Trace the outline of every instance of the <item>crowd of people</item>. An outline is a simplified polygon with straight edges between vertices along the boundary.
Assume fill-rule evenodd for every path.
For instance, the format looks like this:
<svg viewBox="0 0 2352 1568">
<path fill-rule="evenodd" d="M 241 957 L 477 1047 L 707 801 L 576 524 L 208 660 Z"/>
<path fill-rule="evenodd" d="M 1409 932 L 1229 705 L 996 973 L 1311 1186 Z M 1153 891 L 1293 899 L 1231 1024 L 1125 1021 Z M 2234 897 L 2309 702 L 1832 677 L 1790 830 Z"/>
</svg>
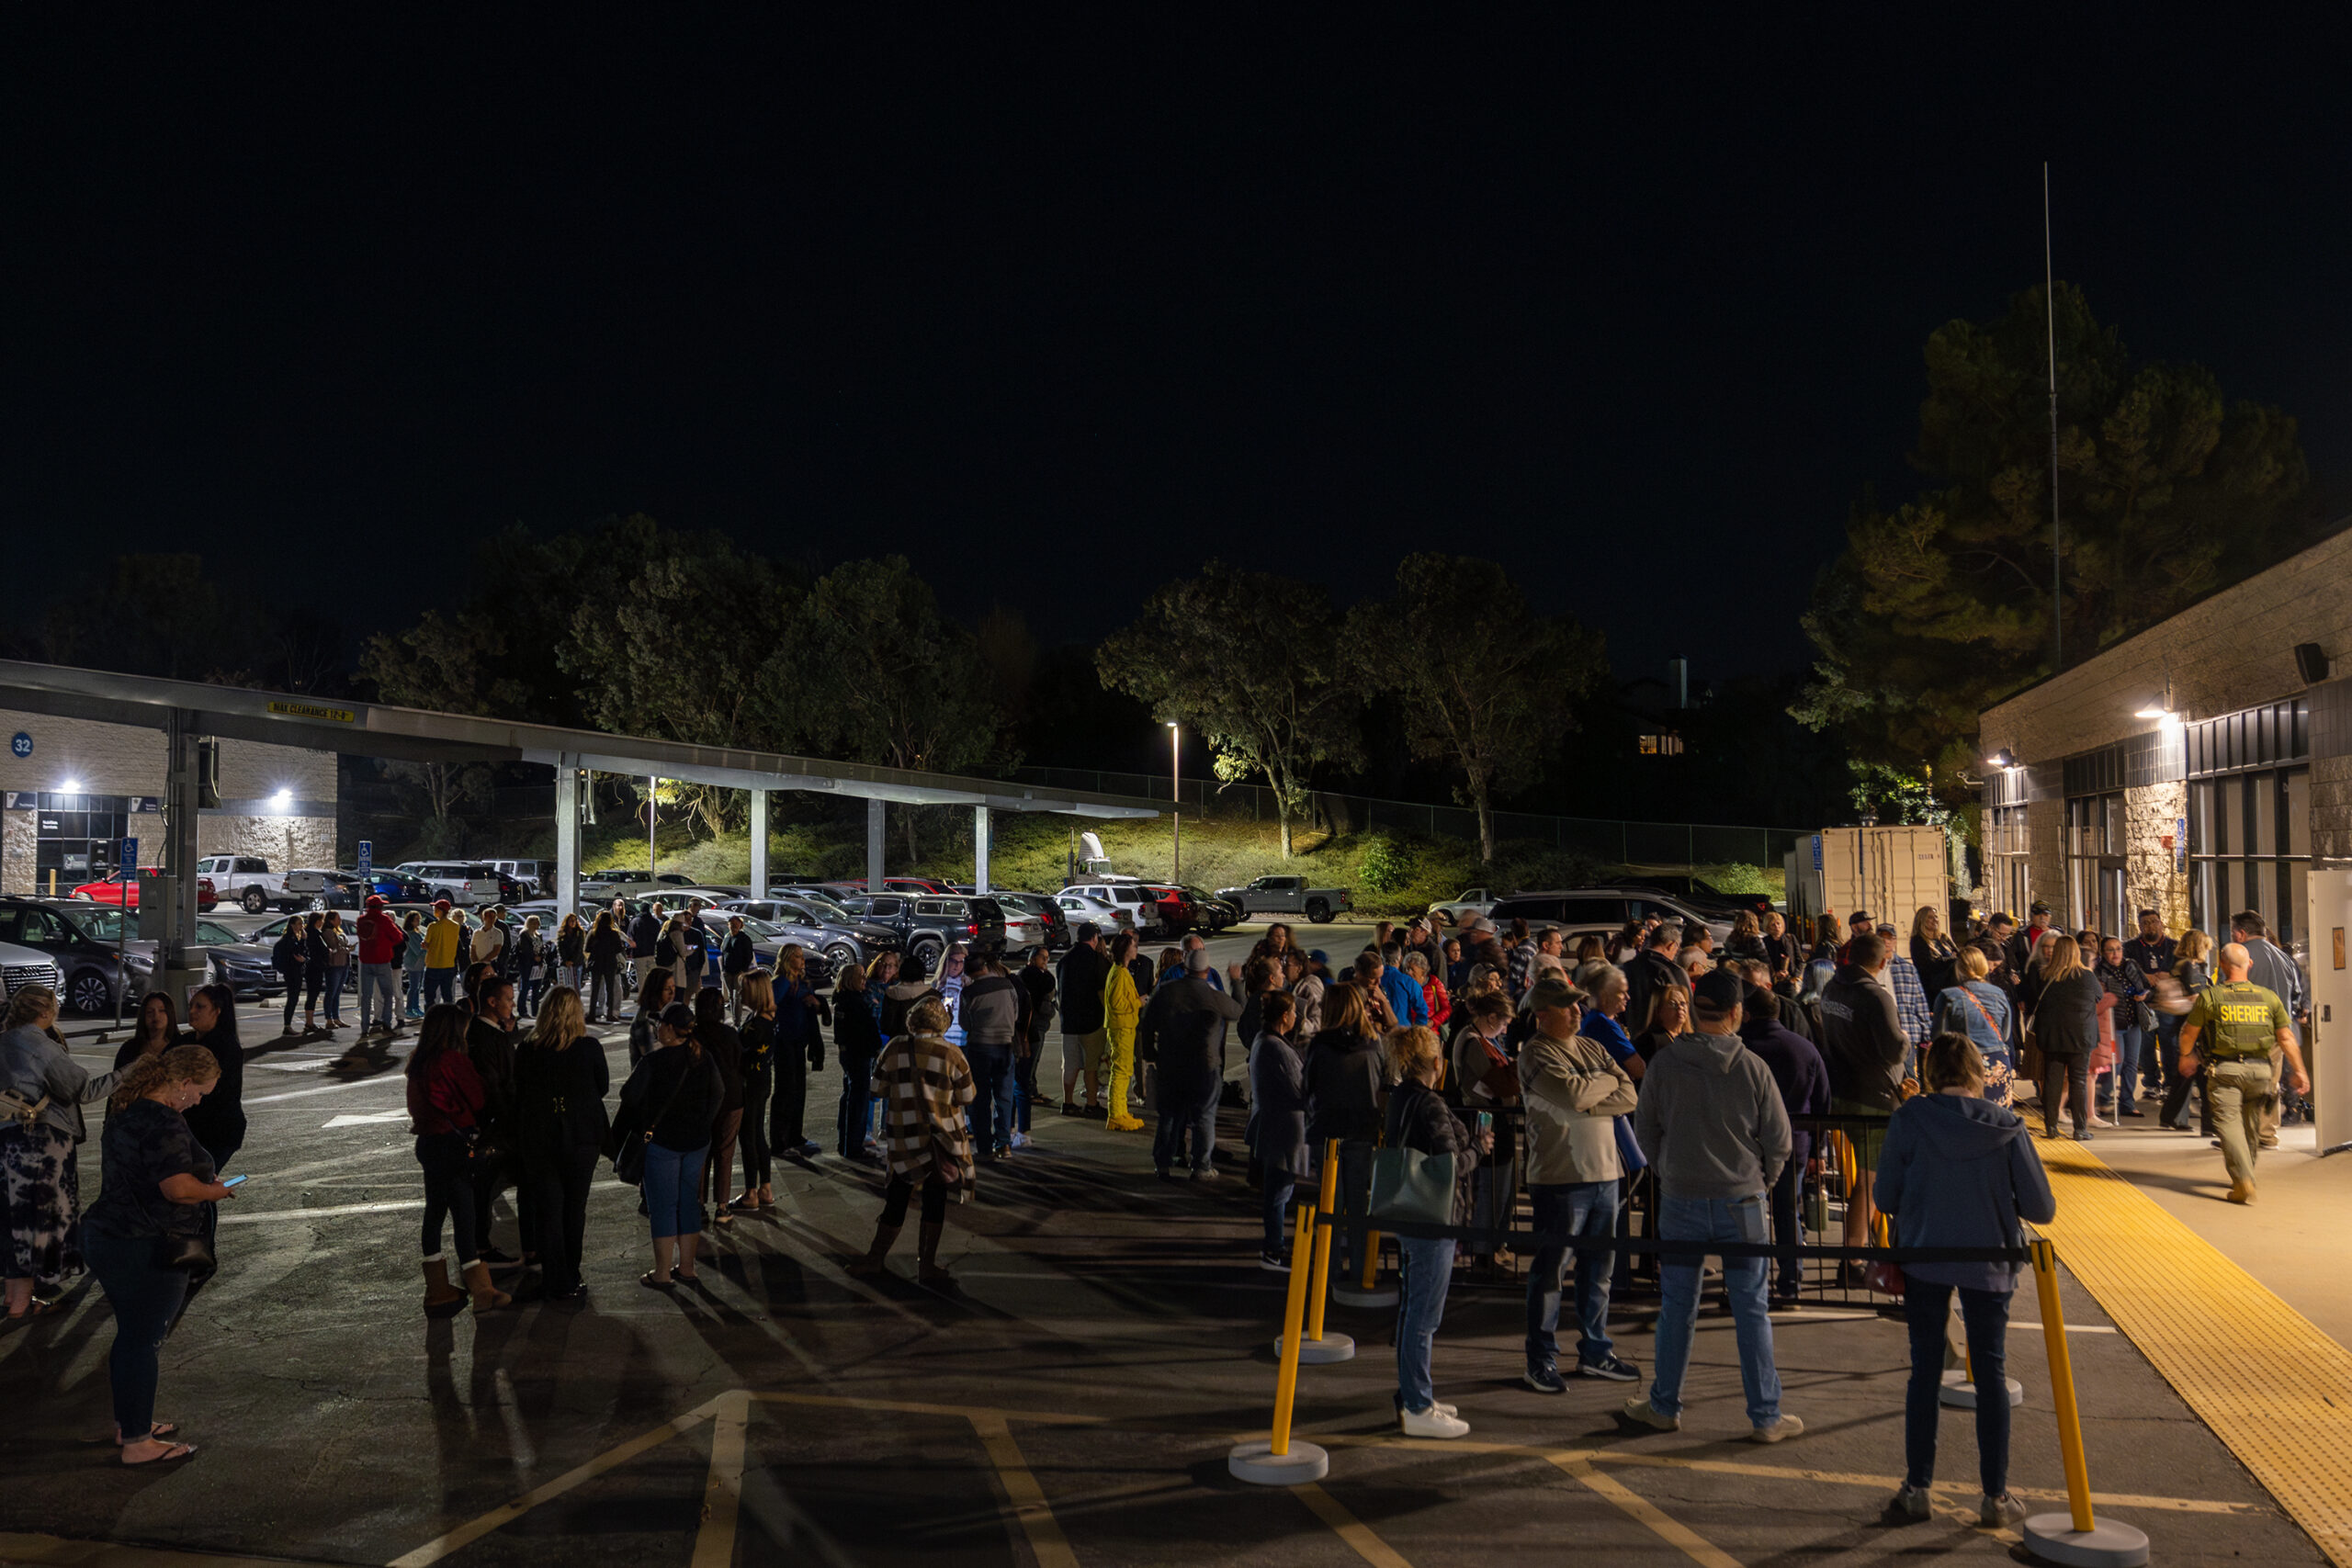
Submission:
<svg viewBox="0 0 2352 1568">
<path fill-rule="evenodd" d="M 447 906 L 396 921 L 372 898 L 347 940 L 333 912 L 288 922 L 280 962 L 336 1028 L 344 972 L 361 968 L 361 1038 L 419 1027 L 402 1070 L 425 1201 L 419 1239 L 426 1315 L 582 1301 L 589 1194 L 603 1163 L 641 1190 L 653 1290 L 697 1286 L 703 1237 L 775 1203 L 775 1163 L 823 1157 L 809 1132 L 808 1080 L 832 1049 L 841 1080 L 830 1142 L 840 1160 L 879 1168 L 883 1206 L 854 1274 L 880 1273 L 918 1198 L 917 1279 L 944 1287 L 946 1208 L 975 1197 L 980 1168 L 1028 1149 L 1041 1111 L 1144 1133 L 1159 1179 L 1216 1184 L 1239 1170 L 1256 1190 L 1261 1268 L 1287 1271 L 1290 1213 L 1335 1146 L 1342 1208 L 1363 1211 L 1378 1148 L 1452 1161 L 1453 1239 L 1399 1238 L 1396 1418 L 1408 1435 L 1460 1438 L 1469 1426 L 1435 1394 L 1433 1345 L 1458 1259 L 1507 1265 L 1514 1228 L 1543 1236 L 1526 1269 L 1525 1386 L 1559 1394 L 1570 1377 L 1639 1383 L 1608 1326 L 1632 1207 L 1657 1238 L 1724 1244 L 1799 1237 L 1806 1191 L 1831 1175 L 1805 1124 L 1837 1117 L 1855 1166 L 1842 1190 L 1847 1243 L 2011 1248 L 2051 1205 L 2017 1100 L 2040 1099 L 2043 1135 L 2086 1138 L 2159 1096 L 2161 1123 L 2179 1127 L 2192 1096 L 2224 1152 L 2234 1200 L 2250 1201 L 2257 1150 L 2276 1140 L 2276 1087 L 2305 1088 L 2294 1030 L 2301 979 L 2250 911 L 2218 953 L 2201 931 L 2173 938 L 2152 913 L 2128 941 L 1996 915 L 1948 936 L 1937 909 L 1917 910 L 1907 936 L 1863 913 L 1795 931 L 1778 915 L 1741 918 L 1721 945 L 1704 925 L 1646 919 L 1604 939 L 1491 922 L 1384 924 L 1340 966 L 1273 924 L 1243 961 L 1219 970 L 1197 935 L 1157 953 L 1085 924 L 1059 961 L 950 947 L 934 974 L 893 953 L 814 986 L 797 946 L 766 968 L 737 926 L 720 942 L 650 910 L 566 918 L 552 940 L 492 908 L 469 931 Z M 153 1419 L 155 1347 L 210 1268 L 221 1177 L 243 1141 L 242 1055 L 226 991 L 198 991 L 183 1027 L 168 997 L 149 995 L 111 1073 L 75 1065 L 55 1034 L 56 997 L 33 986 L 12 998 L 0 1043 L 11 1317 L 48 1311 L 85 1265 L 117 1305 L 114 1382 L 130 1464 L 193 1452 Z M 1905 1268 L 1915 1356 L 1900 1513 L 1918 1517 L 1931 1479 L 1944 1323 L 1956 1294 L 1978 1377 L 1998 1380 L 2012 1266 Z M 1781 1405 L 1769 1312 L 1800 1289 L 1792 1259 L 1724 1259 L 1751 1437 L 1776 1443 L 1804 1429 Z M 1635 1427 L 1677 1428 L 1701 1289 L 1697 1257 L 1662 1257 L 1654 1367 L 1623 1414 Z M 1981 1401 L 1977 1422 L 1986 1521 L 2007 1521 L 2006 1402 Z M 81 1213 L 75 1163 L 85 1105 L 107 1100 L 105 1198 Z M 1237 1088 L 1249 1108 L 1245 1149 L 1220 1167 L 1218 1110 Z M 620 1022 L 628 997 L 627 1072 L 616 1096 L 594 1024 Z M 515 1252 L 492 1241 L 496 1199 L 513 1191 Z M 1362 1269 L 1354 1229 L 1334 1230 L 1339 1274 Z M 1061 1095 L 1043 1091 L 1040 1068 L 1057 1032 Z M 1564 1303 L 1574 1312 L 1575 1360 L 1557 1343 Z"/>
</svg>

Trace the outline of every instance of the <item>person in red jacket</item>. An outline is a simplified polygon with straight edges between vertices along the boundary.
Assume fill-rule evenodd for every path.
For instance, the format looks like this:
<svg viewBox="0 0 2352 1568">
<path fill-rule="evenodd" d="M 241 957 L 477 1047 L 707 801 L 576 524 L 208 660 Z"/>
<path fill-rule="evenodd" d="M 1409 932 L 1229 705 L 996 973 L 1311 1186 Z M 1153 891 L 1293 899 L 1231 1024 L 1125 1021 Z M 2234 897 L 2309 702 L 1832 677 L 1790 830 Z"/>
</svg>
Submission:
<svg viewBox="0 0 2352 1568">
<path fill-rule="evenodd" d="M 487 1262 L 480 1258 L 473 1178 L 474 1151 L 488 1094 L 466 1048 L 467 1015 L 455 1005 L 440 1004 L 430 1009 L 423 1024 L 421 1042 L 406 1065 L 405 1100 L 415 1138 L 415 1156 L 423 1169 L 426 1201 L 421 1236 L 427 1316 L 447 1316 L 463 1308 L 469 1295 L 476 1312 L 486 1312 L 508 1304 L 511 1298 L 492 1286 Z M 463 1290 L 450 1281 L 441 1243 L 445 1220 L 453 1230 Z"/>
<path fill-rule="evenodd" d="M 398 922 L 386 912 L 387 902 L 381 895 L 370 894 L 365 901 L 365 909 L 356 925 L 360 984 L 359 989 L 360 1041 L 379 1029 L 386 1036 L 396 1034 L 400 1027 L 401 1010 L 398 1005 L 398 971 L 405 938 Z"/>
</svg>

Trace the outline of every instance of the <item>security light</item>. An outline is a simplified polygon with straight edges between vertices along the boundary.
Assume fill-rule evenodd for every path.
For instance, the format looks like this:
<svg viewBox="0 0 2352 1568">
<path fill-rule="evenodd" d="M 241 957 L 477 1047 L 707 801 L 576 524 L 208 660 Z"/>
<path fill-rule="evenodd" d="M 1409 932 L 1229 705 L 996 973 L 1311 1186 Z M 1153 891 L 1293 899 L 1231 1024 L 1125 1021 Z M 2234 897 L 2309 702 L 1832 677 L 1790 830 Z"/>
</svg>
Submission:
<svg viewBox="0 0 2352 1568">
<path fill-rule="evenodd" d="M 2012 770 L 2019 765 L 2010 750 L 2005 748 L 1989 756 L 1986 760 L 1989 765 L 1999 768 Z"/>
</svg>

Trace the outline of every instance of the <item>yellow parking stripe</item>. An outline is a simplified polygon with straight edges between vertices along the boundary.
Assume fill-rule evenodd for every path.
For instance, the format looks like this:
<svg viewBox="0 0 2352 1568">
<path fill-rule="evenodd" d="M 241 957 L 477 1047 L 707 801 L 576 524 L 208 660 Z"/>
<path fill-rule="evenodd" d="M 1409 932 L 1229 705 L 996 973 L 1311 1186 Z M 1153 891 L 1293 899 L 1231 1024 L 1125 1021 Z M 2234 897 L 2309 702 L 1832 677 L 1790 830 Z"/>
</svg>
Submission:
<svg viewBox="0 0 2352 1568">
<path fill-rule="evenodd" d="M 2056 1243 L 2061 1260 L 2189 1406 L 2339 1568 L 2352 1568 L 2352 1475 L 2342 1458 L 2352 1447 L 2352 1354 L 2080 1145 L 2058 1139 L 2040 1145 L 2057 1200 L 2057 1219 L 2041 1230 Z"/>
<path fill-rule="evenodd" d="M 1291 1488 L 1326 1525 L 1373 1568 L 1411 1568 L 1411 1564 L 1318 1484 L 1310 1483 Z"/>
</svg>

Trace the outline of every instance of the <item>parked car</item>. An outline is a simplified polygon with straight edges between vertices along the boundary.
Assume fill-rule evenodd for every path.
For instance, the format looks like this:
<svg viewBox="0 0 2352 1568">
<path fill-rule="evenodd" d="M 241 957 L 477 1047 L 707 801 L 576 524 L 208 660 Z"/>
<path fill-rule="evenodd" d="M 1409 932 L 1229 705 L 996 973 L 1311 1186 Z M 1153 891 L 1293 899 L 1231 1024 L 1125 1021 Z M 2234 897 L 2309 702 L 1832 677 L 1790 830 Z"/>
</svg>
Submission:
<svg viewBox="0 0 2352 1568">
<path fill-rule="evenodd" d="M 1609 936 L 1631 920 L 1644 919 L 1652 913 L 1683 923 L 1695 920 L 1709 927 L 1718 942 L 1728 939 L 1730 920 L 1711 919 L 1681 901 L 1643 888 L 1611 887 L 1566 889 L 1516 894 L 1498 902 L 1487 916 L 1500 927 L 1516 919 L 1526 919 L 1531 930 L 1561 929 L 1571 943 L 1588 934 Z"/>
<path fill-rule="evenodd" d="M 542 897 L 550 889 L 557 874 L 556 864 L 553 861 L 506 859 L 489 859 L 481 863 L 516 886 L 519 898 L 533 898 Z"/>
<path fill-rule="evenodd" d="M 1707 916 L 1711 920 L 1719 918 L 1728 921 L 1743 911 L 1753 912 L 1759 918 L 1773 911 L 1773 900 L 1765 894 L 1736 894 L 1722 892 L 1702 879 L 1687 875 L 1646 875 L 1619 885 L 1633 888 L 1652 890 L 1673 898 Z"/>
<path fill-rule="evenodd" d="M 0 995 L 11 995 L 26 985 L 44 986 L 62 995 L 62 978 L 57 965 L 41 951 L 12 942 L 0 942 Z"/>
<path fill-rule="evenodd" d="M 1070 944 L 1069 923 L 1055 898 L 1032 893 L 997 891 L 990 895 L 1004 911 L 1007 929 L 1007 952 L 1023 951 L 1042 944 L 1050 953 L 1065 952 Z"/>
<path fill-rule="evenodd" d="M 1311 924 L 1329 924 L 1337 913 L 1352 908 L 1351 895 L 1343 887 L 1311 887 L 1303 876 L 1275 874 L 1258 877 L 1241 887 L 1219 889 L 1219 896 L 1238 902 L 1248 918 L 1284 915 L 1301 916 Z"/>
<path fill-rule="evenodd" d="M 1158 896 L 1137 882 L 1107 878 L 1081 881 L 1064 887 L 1060 893 L 1089 898 L 1100 904 L 1121 908 L 1128 911 L 1130 927 L 1140 936 L 1150 937 L 1163 933 L 1162 914 Z"/>
<path fill-rule="evenodd" d="M 786 934 L 780 940 L 797 942 L 814 953 L 822 953 L 835 968 L 851 964 L 865 964 L 880 953 L 899 951 L 903 944 L 899 933 L 890 927 L 858 919 L 831 902 L 806 898 L 735 899 L 721 906 L 722 910 L 765 922 Z"/>
<path fill-rule="evenodd" d="M 434 898 L 448 897 L 453 904 L 469 908 L 519 900 L 521 887 L 489 866 L 472 862 L 435 862 L 415 861 L 399 863 L 394 869 L 425 885 Z"/>
<path fill-rule="evenodd" d="M 919 894 L 946 895 L 958 891 L 946 883 L 933 879 L 907 876 L 885 876 L 884 881 L 885 891 Z"/>
<path fill-rule="evenodd" d="M 133 998 L 150 987 L 153 969 L 153 944 L 126 942 L 119 953 L 115 936 L 126 915 L 119 908 L 84 901 L 83 908 L 94 918 L 86 927 L 74 918 L 67 901 L 0 897 L 0 941 L 40 952 L 53 964 L 62 978 L 57 989 L 64 1010 L 91 1017 L 112 1013 L 126 974 Z M 95 932 L 101 928 L 107 933 L 102 942 Z"/>
<path fill-rule="evenodd" d="M 845 963 L 856 963 L 854 955 L 843 960 L 805 940 L 802 928 L 767 920 L 747 914 L 742 916 L 746 933 L 752 938 L 757 965 L 774 971 L 780 969 L 782 949 L 788 944 L 797 944 L 803 949 L 804 976 L 820 990 L 831 986 L 838 970 Z M 727 934 L 724 921 L 718 924 L 716 935 L 722 947 Z"/>
<path fill-rule="evenodd" d="M 368 887 L 355 873 L 334 868 L 305 868 L 288 872 L 282 880 L 288 899 L 284 907 L 296 909 L 328 909 L 349 910 L 362 908 Z"/>
<path fill-rule="evenodd" d="M 284 874 L 272 871 L 266 859 L 246 855 L 215 855 L 198 859 L 197 871 L 212 881 L 219 895 L 241 906 L 248 913 L 260 914 L 272 908 L 288 908 L 297 907 L 286 890 Z"/>
<path fill-rule="evenodd" d="M 1431 905 L 1427 912 L 1433 917 L 1442 917 L 1448 924 L 1460 926 L 1467 917 L 1489 915 L 1499 897 L 1495 889 L 1481 886 L 1465 889 L 1454 900 Z"/>
<path fill-rule="evenodd" d="M 865 921 L 894 931 L 928 974 L 934 973 L 948 943 L 956 942 L 1002 949 L 1006 936 L 1003 911 L 991 897 L 935 897 L 888 893 L 859 895 L 842 901 L 846 908 Z"/>
<path fill-rule="evenodd" d="M 1195 886 L 1186 886 L 1182 889 L 1193 901 L 1200 927 L 1212 934 L 1241 922 L 1245 913 L 1239 903 Z"/>
<path fill-rule="evenodd" d="M 1172 936 L 1193 931 L 1201 922 L 1197 908 L 1192 899 L 1182 888 L 1168 885 L 1145 884 L 1146 888 L 1157 898 L 1159 913 L 1159 922 L 1163 931 Z"/>
<path fill-rule="evenodd" d="M 395 869 L 372 868 L 364 875 L 355 868 L 343 873 L 359 884 L 362 897 L 370 893 L 385 897 L 389 903 L 429 905 L 436 897 L 426 884 L 413 876 Z"/>
<path fill-rule="evenodd" d="M 137 909 L 140 903 L 139 885 L 136 876 L 126 882 L 119 872 L 98 881 L 84 884 L 71 889 L 72 897 Z M 198 908 L 204 912 L 211 912 L 217 906 L 219 899 L 215 886 L 209 878 L 199 875 L 198 879 Z"/>
<path fill-rule="evenodd" d="M 1136 931 L 1137 906 L 1133 903 L 1116 903 L 1084 893 L 1067 889 L 1054 896 L 1054 902 L 1061 909 L 1068 923 L 1072 928 L 1090 922 L 1099 927 L 1106 939 L 1123 931 Z"/>
</svg>

